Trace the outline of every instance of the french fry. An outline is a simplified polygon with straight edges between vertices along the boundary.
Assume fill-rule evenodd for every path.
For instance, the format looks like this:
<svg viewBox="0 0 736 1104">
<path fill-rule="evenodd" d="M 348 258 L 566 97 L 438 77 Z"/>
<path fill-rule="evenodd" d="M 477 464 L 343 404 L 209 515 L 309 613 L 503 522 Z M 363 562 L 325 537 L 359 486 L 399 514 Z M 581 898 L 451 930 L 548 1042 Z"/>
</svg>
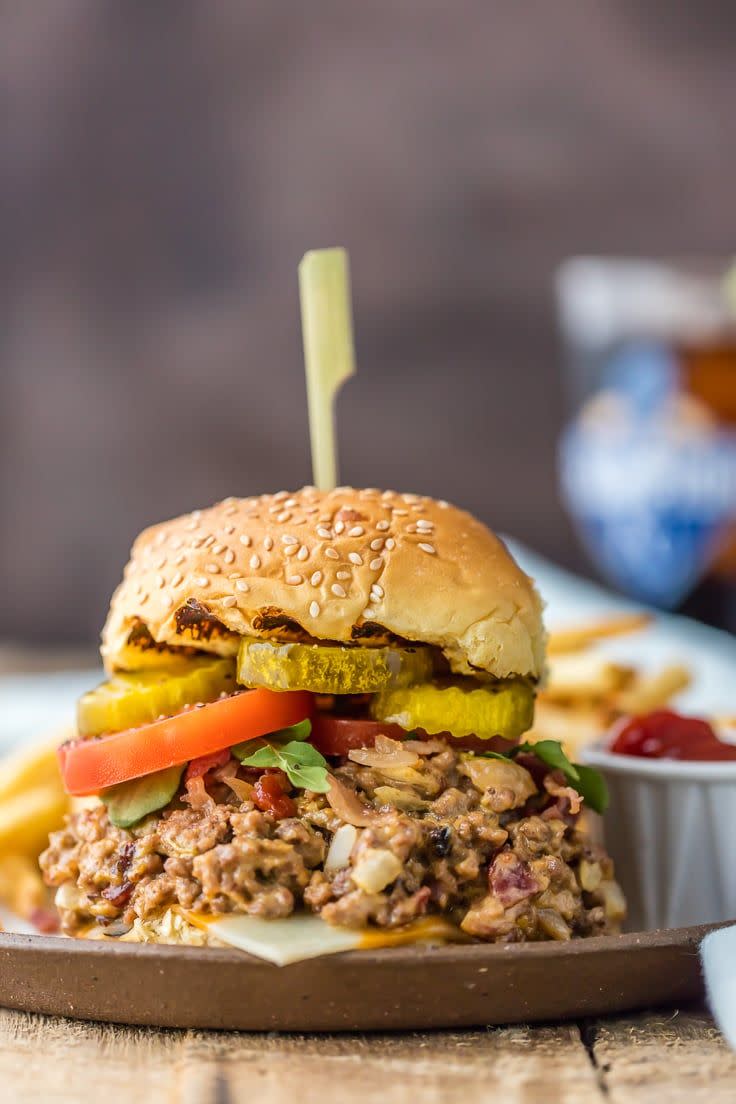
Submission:
<svg viewBox="0 0 736 1104">
<path fill-rule="evenodd" d="M 27 856 L 14 854 L 0 857 L 0 901 L 13 912 L 25 920 L 31 920 L 38 910 L 48 906 L 48 892 L 43 883 L 37 862 Z"/>
<path fill-rule="evenodd" d="M 0 805 L 6 800 L 26 791 L 29 787 L 56 783 L 60 792 L 62 788 L 56 753 L 56 749 L 61 742 L 69 736 L 64 730 L 50 739 L 12 753 L 0 760 Z"/>
<path fill-rule="evenodd" d="M 639 675 L 633 683 L 613 696 L 612 704 L 617 711 L 627 714 L 645 713 L 662 707 L 668 703 L 675 694 L 688 687 L 691 681 L 691 672 L 682 665 L 673 664 L 656 673 L 649 675 Z"/>
<path fill-rule="evenodd" d="M 550 659 L 547 682 L 539 697 L 549 701 L 597 701 L 607 698 L 631 684 L 636 674 L 633 668 L 622 666 L 593 651 L 560 654 Z"/>
<path fill-rule="evenodd" d="M 637 631 L 645 627 L 652 621 L 651 614 L 639 612 L 602 619 L 586 625 L 553 631 L 549 635 L 547 651 L 549 655 L 557 655 L 562 653 L 582 651 L 596 641 Z"/>
<path fill-rule="evenodd" d="M 0 801 L 0 856 L 18 855 L 36 858 L 46 845 L 49 833 L 59 828 L 68 809 L 68 797 L 59 784 L 47 783 L 32 787 Z"/>
</svg>

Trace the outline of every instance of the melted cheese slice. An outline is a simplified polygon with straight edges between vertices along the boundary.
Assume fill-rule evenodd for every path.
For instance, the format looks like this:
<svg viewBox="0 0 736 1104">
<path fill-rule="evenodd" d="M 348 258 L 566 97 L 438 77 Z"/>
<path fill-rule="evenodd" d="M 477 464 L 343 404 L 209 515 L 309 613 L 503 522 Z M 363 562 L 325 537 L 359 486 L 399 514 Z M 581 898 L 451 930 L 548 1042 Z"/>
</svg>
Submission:
<svg viewBox="0 0 736 1104">
<path fill-rule="evenodd" d="M 358 930 L 335 927 L 326 923 L 316 914 L 298 913 L 283 919 L 267 920 L 241 915 L 215 918 L 194 912 L 185 912 L 186 919 L 195 926 L 206 929 L 209 934 L 222 942 L 279 966 L 354 949 L 373 949 L 381 947 L 419 943 L 436 944 L 464 938 L 458 929 L 441 918 L 424 918 L 399 929 L 389 930 Z"/>
</svg>

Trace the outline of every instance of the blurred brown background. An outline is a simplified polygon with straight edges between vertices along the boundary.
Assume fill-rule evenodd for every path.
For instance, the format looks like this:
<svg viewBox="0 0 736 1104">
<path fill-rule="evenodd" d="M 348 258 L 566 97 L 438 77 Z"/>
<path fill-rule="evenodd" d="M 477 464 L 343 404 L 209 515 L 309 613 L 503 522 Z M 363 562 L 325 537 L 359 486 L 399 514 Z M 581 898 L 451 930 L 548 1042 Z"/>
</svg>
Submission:
<svg viewBox="0 0 736 1104">
<path fill-rule="evenodd" d="M 221 496 L 298 486 L 310 479 L 295 265 L 306 248 L 343 243 L 351 252 L 360 374 L 344 391 L 340 405 L 342 480 L 398 487 L 449 497 L 564 563 L 583 564 L 557 499 L 555 445 L 565 412 L 551 282 L 557 263 L 571 253 L 723 253 L 733 246 L 736 7 L 726 1 L 568 0 L 514 4 L 477 0 L 281 3 L 274 0 L 35 0 L 0 2 L 0 576 L 3 580 L 3 636 L 37 641 L 90 640 L 96 635 L 133 536 L 143 525 Z"/>
</svg>

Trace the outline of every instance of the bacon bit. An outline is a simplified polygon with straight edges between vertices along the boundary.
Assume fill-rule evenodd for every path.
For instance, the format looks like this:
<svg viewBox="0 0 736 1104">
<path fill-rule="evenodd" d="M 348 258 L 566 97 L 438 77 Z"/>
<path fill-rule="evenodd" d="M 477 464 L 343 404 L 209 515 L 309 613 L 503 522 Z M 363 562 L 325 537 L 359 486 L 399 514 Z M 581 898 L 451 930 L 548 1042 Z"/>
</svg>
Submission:
<svg viewBox="0 0 736 1104">
<path fill-rule="evenodd" d="M 367 827 L 375 823 L 378 813 L 370 807 L 363 805 L 356 792 L 342 783 L 335 776 L 327 774 L 330 788 L 326 795 L 327 801 L 335 813 L 344 821 L 356 827 Z"/>
<path fill-rule="evenodd" d="M 541 886 L 536 879 L 527 863 L 519 859 L 516 855 L 509 851 L 505 851 L 498 854 L 489 868 L 489 887 L 494 897 L 500 901 L 505 909 L 541 890 Z"/>
<path fill-rule="evenodd" d="M 291 797 L 284 792 L 284 782 L 279 776 L 284 774 L 280 771 L 262 774 L 256 783 L 253 792 L 253 799 L 256 805 L 261 811 L 271 814 L 275 819 L 279 820 L 295 816 L 297 809 L 296 804 Z"/>
<path fill-rule="evenodd" d="M 132 883 L 126 880 L 119 886 L 109 886 L 102 890 L 101 895 L 112 904 L 116 907 L 121 908 L 127 904 L 134 888 Z"/>
<path fill-rule="evenodd" d="M 230 758 L 230 750 L 227 748 L 197 758 L 190 761 L 185 774 L 185 782 L 195 778 L 201 777 L 214 770 L 227 764 Z"/>
<path fill-rule="evenodd" d="M 51 909 L 38 906 L 31 911 L 29 918 L 31 924 L 40 932 L 44 934 L 54 934 L 59 930 L 60 924 L 60 920 L 58 914 Z"/>
<path fill-rule="evenodd" d="M 122 847 L 116 866 L 116 870 L 121 879 L 124 879 L 135 855 L 135 843 L 131 841 Z"/>
</svg>

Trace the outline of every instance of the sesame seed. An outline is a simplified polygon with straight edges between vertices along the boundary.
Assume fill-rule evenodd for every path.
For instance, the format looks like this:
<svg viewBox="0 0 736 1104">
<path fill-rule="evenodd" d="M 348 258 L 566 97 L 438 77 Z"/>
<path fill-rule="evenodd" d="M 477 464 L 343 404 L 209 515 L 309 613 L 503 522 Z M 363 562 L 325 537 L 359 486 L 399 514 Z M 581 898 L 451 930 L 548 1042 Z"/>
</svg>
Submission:
<svg viewBox="0 0 736 1104">
<path fill-rule="evenodd" d="M 199 521 L 195 519 L 192 519 L 185 525 L 185 529 L 189 531 L 196 530 L 199 526 Z"/>
<path fill-rule="evenodd" d="M 380 538 L 376 538 L 370 542 L 370 548 L 375 551 L 379 550 L 383 547 L 384 539 L 379 537 Z"/>
<path fill-rule="evenodd" d="M 174 600 L 172 596 L 168 594 L 163 596 L 163 602 L 166 609 L 170 608 L 174 605 Z"/>
<path fill-rule="evenodd" d="M 281 502 L 288 497 L 288 492 L 284 490 L 278 492 L 273 495 L 273 502 Z"/>
<path fill-rule="evenodd" d="M 363 561 L 362 557 L 359 553 L 355 552 L 349 552 L 348 558 L 351 562 L 357 565 L 362 565 Z"/>
<path fill-rule="evenodd" d="M 239 579 L 236 583 L 236 589 L 243 593 L 247 593 L 249 589 L 249 586 L 245 580 Z"/>
<path fill-rule="evenodd" d="M 239 537 L 239 541 L 246 547 L 250 547 L 252 543 L 251 537 L 247 534 L 241 534 Z"/>
<path fill-rule="evenodd" d="M 345 523 L 340 520 L 335 523 L 334 530 L 337 535 L 342 534 L 345 529 Z"/>
<path fill-rule="evenodd" d="M 143 585 L 140 583 L 138 583 L 135 589 L 135 595 L 139 595 L 143 593 Z"/>
<path fill-rule="evenodd" d="M 274 544 L 272 536 L 265 536 L 263 543 L 264 549 L 268 552 L 272 550 Z"/>
<path fill-rule="evenodd" d="M 235 561 L 235 556 L 234 552 L 230 549 L 225 551 L 223 559 L 226 564 L 231 564 Z"/>
<path fill-rule="evenodd" d="M 175 536 L 170 539 L 169 543 L 171 547 L 175 550 L 180 549 L 182 545 L 182 541 L 180 537 Z"/>
<path fill-rule="evenodd" d="M 205 547 L 208 547 L 214 544 L 215 540 L 214 536 L 208 535 L 203 542 Z"/>
<path fill-rule="evenodd" d="M 344 587 L 337 583 L 331 585 L 331 590 L 334 595 L 340 598 L 344 598 L 347 596 Z"/>
<path fill-rule="evenodd" d="M 183 580 L 183 576 L 180 572 L 176 572 L 171 581 L 171 585 L 174 587 L 178 587 Z"/>
<path fill-rule="evenodd" d="M 322 579 L 322 572 L 318 570 L 311 575 L 310 581 L 311 585 L 315 586 L 319 585 Z"/>
<path fill-rule="evenodd" d="M 306 560 L 309 556 L 309 550 L 306 545 L 302 545 L 299 549 L 297 556 L 298 560 L 302 561 Z"/>
<path fill-rule="evenodd" d="M 371 570 L 379 570 L 383 563 L 383 558 L 379 556 L 375 558 L 371 561 L 369 566 Z"/>
<path fill-rule="evenodd" d="M 376 604 L 380 602 L 380 596 L 374 592 L 372 590 L 368 598 L 370 603 Z"/>
<path fill-rule="evenodd" d="M 393 508 L 393 514 L 400 516 L 408 516 L 408 511 L 402 508 Z"/>
<path fill-rule="evenodd" d="M 237 511 L 237 507 L 234 505 L 230 505 L 223 511 L 226 515 L 230 516 L 234 515 Z"/>
<path fill-rule="evenodd" d="M 358 537 L 364 535 L 364 528 L 358 525 L 350 528 L 348 535 L 352 537 Z"/>
<path fill-rule="evenodd" d="M 396 541 L 392 538 L 388 538 L 385 544 L 385 548 L 390 551 L 394 549 L 396 545 Z"/>
<path fill-rule="evenodd" d="M 317 526 L 317 532 L 318 536 L 324 539 L 330 539 L 332 536 L 332 532 L 327 528 L 323 526 Z"/>
<path fill-rule="evenodd" d="M 287 576 L 286 581 L 289 585 L 300 585 L 303 581 L 303 577 L 299 574 L 295 575 Z"/>
<path fill-rule="evenodd" d="M 230 608 L 236 605 L 237 600 L 235 596 L 231 595 L 225 597 L 222 601 L 223 606 Z"/>
<path fill-rule="evenodd" d="M 428 543 L 424 542 L 419 542 L 418 547 L 428 554 L 435 554 L 436 550 L 434 546 Z"/>
<path fill-rule="evenodd" d="M 146 592 L 145 592 L 140 596 L 139 601 L 139 605 L 143 605 L 148 600 L 149 596 L 150 595 Z"/>
<path fill-rule="evenodd" d="M 371 589 L 372 593 L 376 593 L 380 599 L 384 596 L 384 591 L 382 587 L 377 583 L 373 583 Z"/>
<path fill-rule="evenodd" d="M 204 542 L 204 538 L 200 537 L 196 537 L 191 542 L 191 547 L 195 548 L 200 548 Z"/>
<path fill-rule="evenodd" d="M 418 518 L 416 522 L 417 528 L 422 529 L 430 529 L 434 528 L 434 524 L 431 520 L 423 518 Z"/>
<path fill-rule="evenodd" d="M 298 550 L 297 544 L 291 544 L 284 547 L 284 555 L 289 556 L 296 554 Z"/>
<path fill-rule="evenodd" d="M 372 618 L 373 611 L 369 608 L 365 608 L 361 615 L 364 620 Z"/>
<path fill-rule="evenodd" d="M 438 506 L 443 509 L 445 509 L 449 508 L 449 503 L 445 500 L 439 500 L 438 502 Z"/>
<path fill-rule="evenodd" d="M 228 578 L 232 580 L 240 579 L 242 577 L 242 573 L 238 571 L 236 571 L 229 574 Z"/>
<path fill-rule="evenodd" d="M 404 502 L 408 504 L 412 504 L 418 502 L 419 500 L 418 496 L 411 494 L 403 494 L 402 497 Z"/>
<path fill-rule="evenodd" d="M 185 555 L 180 553 L 173 561 L 176 566 L 180 566 L 184 563 L 186 559 Z"/>
<path fill-rule="evenodd" d="M 208 563 L 204 569 L 211 574 L 216 574 L 220 573 L 220 568 L 218 564 L 214 563 Z"/>
<path fill-rule="evenodd" d="M 276 521 L 279 523 L 284 523 L 291 519 L 292 515 L 290 511 L 283 511 L 276 516 Z"/>
<path fill-rule="evenodd" d="M 158 588 L 161 589 L 165 586 L 165 581 L 162 575 L 158 574 L 156 577 L 155 581 Z"/>
<path fill-rule="evenodd" d="M 289 509 L 295 507 L 297 503 L 296 499 L 292 498 L 288 498 L 284 503 L 284 508 Z"/>
<path fill-rule="evenodd" d="M 317 618 L 320 612 L 320 605 L 315 601 L 310 602 L 309 613 L 312 618 Z"/>
<path fill-rule="evenodd" d="M 217 543 L 212 546 L 212 550 L 215 555 L 221 554 L 225 550 L 225 545 Z"/>
<path fill-rule="evenodd" d="M 339 553 L 333 548 L 329 547 L 324 550 L 327 557 L 333 559 L 339 559 Z"/>
<path fill-rule="evenodd" d="M 195 576 L 194 581 L 197 585 L 203 588 L 209 587 L 209 578 L 205 576 Z"/>
<path fill-rule="evenodd" d="M 390 527 L 390 522 L 387 520 L 381 520 L 376 523 L 376 529 L 380 531 L 387 531 Z"/>
<path fill-rule="evenodd" d="M 260 567 L 261 563 L 260 557 L 255 553 L 250 558 L 250 566 L 253 570 L 257 570 Z"/>
<path fill-rule="evenodd" d="M 223 532 L 227 535 L 232 535 L 235 531 L 235 526 L 231 523 L 227 523 L 223 528 Z"/>
<path fill-rule="evenodd" d="M 336 572 L 336 578 L 342 580 L 349 580 L 351 577 L 351 573 L 345 570 L 341 570 Z"/>
<path fill-rule="evenodd" d="M 154 566 L 159 570 L 163 568 L 166 564 L 167 560 L 165 556 L 161 556 L 156 562 Z"/>
<path fill-rule="evenodd" d="M 297 545 L 299 540 L 295 537 L 290 535 L 285 534 L 280 537 L 282 543 L 285 545 Z"/>
<path fill-rule="evenodd" d="M 154 542 L 157 547 L 164 543 L 167 535 L 165 530 L 161 530 L 156 536 Z"/>
</svg>

